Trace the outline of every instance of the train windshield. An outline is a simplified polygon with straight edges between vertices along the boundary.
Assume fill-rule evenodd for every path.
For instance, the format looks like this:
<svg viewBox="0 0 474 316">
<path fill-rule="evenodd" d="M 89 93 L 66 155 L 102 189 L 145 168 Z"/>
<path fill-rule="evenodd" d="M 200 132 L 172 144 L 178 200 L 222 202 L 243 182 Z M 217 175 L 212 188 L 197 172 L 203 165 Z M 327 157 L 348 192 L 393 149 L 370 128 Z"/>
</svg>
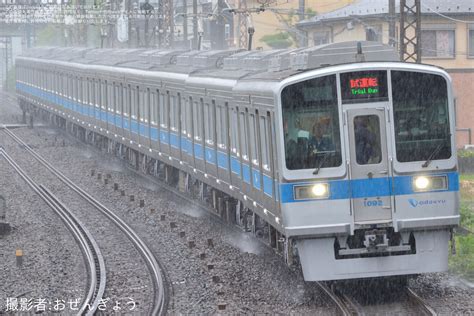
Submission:
<svg viewBox="0 0 474 316">
<path fill-rule="evenodd" d="M 430 160 L 447 159 L 451 157 L 451 139 L 448 115 L 448 107 L 447 84 L 445 79 L 439 75 L 402 71 L 391 71 L 395 130 L 396 152 L 397 160 L 401 162 L 424 161 Z"/>
<path fill-rule="evenodd" d="M 286 166 L 288 170 L 307 169 L 317 169 L 340 166 L 342 162 L 337 93 L 336 76 L 332 75 L 326 77 L 316 78 L 285 87 L 282 92 L 282 108 Z"/>
</svg>

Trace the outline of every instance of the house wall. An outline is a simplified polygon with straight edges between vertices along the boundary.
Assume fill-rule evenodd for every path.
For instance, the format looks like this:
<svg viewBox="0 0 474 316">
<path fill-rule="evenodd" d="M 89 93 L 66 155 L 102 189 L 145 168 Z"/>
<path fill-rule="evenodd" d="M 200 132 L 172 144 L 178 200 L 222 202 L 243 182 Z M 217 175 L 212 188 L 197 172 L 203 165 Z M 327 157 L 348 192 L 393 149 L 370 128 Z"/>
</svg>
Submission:
<svg viewBox="0 0 474 316">
<path fill-rule="evenodd" d="M 263 36 L 277 33 L 286 30 L 285 24 L 280 22 L 276 14 L 268 10 L 265 11 L 258 14 L 252 14 L 253 24 L 255 28 L 254 40 L 253 47 L 261 47 L 264 49 L 271 49 L 265 43 L 260 41 Z M 352 0 L 341 0 L 337 1 L 331 0 L 305 0 L 306 9 L 310 8 L 317 13 L 323 13 L 335 10 L 352 3 L 356 1 Z M 269 7 L 277 9 L 288 10 L 292 9 L 297 12 L 299 4 L 299 0 L 278 0 L 269 2 Z M 259 7 L 263 1 L 247 1 L 247 8 L 255 8 Z M 234 21 L 236 28 L 238 27 L 238 19 L 236 15 Z M 288 15 L 284 14 L 283 13 L 282 18 L 288 18 Z M 294 21 L 298 21 L 296 15 Z M 238 28 L 236 33 L 238 35 Z"/>
<path fill-rule="evenodd" d="M 454 91 L 456 99 L 456 122 L 457 128 L 471 128 L 471 133 L 474 133 L 474 68 L 469 69 L 455 70 L 448 70 L 453 81 Z M 469 144 L 469 133 L 466 131 L 459 131 L 456 133 L 457 147 L 461 149 L 464 145 Z M 474 135 L 471 134 L 472 142 L 474 142 Z"/>
</svg>

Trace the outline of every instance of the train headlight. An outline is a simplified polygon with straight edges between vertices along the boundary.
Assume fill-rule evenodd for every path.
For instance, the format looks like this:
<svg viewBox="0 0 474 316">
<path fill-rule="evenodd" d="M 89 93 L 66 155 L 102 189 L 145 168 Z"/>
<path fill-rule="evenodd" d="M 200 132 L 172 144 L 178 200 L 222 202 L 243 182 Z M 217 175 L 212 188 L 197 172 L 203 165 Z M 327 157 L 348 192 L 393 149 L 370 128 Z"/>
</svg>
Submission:
<svg viewBox="0 0 474 316">
<path fill-rule="evenodd" d="M 327 196 L 328 191 L 327 184 L 323 184 L 319 183 L 317 184 L 315 184 L 312 188 L 312 192 L 314 196 L 318 197 L 322 197 Z"/>
<path fill-rule="evenodd" d="M 416 191 L 417 190 L 425 190 L 429 187 L 430 183 L 429 179 L 427 177 L 423 176 L 418 176 L 420 177 L 416 177 L 414 181 Z"/>
<path fill-rule="evenodd" d="M 415 192 L 433 191 L 442 190 L 446 190 L 448 186 L 448 183 L 447 176 L 443 175 L 439 176 L 422 176 L 414 177 L 413 180 L 413 188 Z"/>
<path fill-rule="evenodd" d="M 318 199 L 324 199 L 329 197 L 329 184 L 327 183 L 317 183 L 315 184 L 309 185 L 295 186 L 294 189 L 294 198 L 295 200 Z"/>
</svg>

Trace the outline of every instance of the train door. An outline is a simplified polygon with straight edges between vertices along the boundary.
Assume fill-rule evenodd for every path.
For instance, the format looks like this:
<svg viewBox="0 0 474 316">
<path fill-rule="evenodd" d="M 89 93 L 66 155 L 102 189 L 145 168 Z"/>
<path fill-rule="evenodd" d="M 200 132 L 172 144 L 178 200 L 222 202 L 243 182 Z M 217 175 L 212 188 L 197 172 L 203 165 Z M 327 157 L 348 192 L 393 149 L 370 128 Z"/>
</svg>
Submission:
<svg viewBox="0 0 474 316">
<path fill-rule="evenodd" d="M 347 111 L 347 128 L 349 142 L 350 160 L 350 194 L 355 224 L 364 224 L 386 222 L 391 221 L 392 217 L 391 184 L 387 148 L 387 139 L 385 113 L 385 107 L 378 107 L 376 108 L 366 108 Z"/>
</svg>

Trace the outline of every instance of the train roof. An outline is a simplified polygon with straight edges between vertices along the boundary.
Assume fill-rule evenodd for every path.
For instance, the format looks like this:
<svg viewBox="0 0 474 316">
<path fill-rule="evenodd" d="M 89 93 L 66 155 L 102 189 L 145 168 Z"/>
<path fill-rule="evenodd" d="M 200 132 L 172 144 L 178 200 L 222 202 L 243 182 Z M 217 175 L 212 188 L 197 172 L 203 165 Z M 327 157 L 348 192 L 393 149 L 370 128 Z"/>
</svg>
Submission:
<svg viewBox="0 0 474 316">
<path fill-rule="evenodd" d="M 201 76 L 231 79 L 281 80 L 294 74 L 307 70 L 343 64 L 365 61 L 399 61 L 399 55 L 393 47 L 377 42 L 359 42 L 354 41 L 322 45 L 306 48 L 257 51 L 235 50 L 216 50 L 202 51 L 192 50 L 120 49 L 64 48 L 44 47 L 34 48 L 25 52 L 23 56 L 33 58 L 77 63 L 91 65 L 100 65 L 152 71 L 156 71 L 186 74 L 190 76 Z M 357 47 L 359 43 L 363 54 L 357 54 Z"/>
</svg>

